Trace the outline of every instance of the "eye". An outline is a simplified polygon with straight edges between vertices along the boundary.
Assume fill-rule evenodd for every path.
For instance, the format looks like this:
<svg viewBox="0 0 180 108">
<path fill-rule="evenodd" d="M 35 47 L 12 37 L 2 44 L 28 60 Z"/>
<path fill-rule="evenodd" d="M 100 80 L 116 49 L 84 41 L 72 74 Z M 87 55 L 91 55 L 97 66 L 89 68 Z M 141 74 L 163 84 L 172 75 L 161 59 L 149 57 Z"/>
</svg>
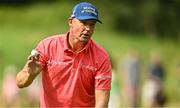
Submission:
<svg viewBox="0 0 180 108">
<path fill-rule="evenodd" d="M 86 25 L 87 21 L 82 21 L 80 22 L 84 25 Z"/>
<path fill-rule="evenodd" d="M 94 22 L 88 24 L 91 26 L 95 26 L 96 23 Z"/>
<path fill-rule="evenodd" d="M 96 23 L 96 21 L 92 20 L 87 20 L 89 21 L 85 20 L 80 22 L 85 25 L 87 25 L 94 26 Z"/>
</svg>

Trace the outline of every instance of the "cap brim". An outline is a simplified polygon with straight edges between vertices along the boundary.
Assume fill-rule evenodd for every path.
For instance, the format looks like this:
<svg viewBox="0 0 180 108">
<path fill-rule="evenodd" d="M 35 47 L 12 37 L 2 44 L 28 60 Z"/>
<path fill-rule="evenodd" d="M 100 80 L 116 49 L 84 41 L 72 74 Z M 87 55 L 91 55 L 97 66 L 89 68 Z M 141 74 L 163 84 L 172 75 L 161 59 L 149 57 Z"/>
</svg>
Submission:
<svg viewBox="0 0 180 108">
<path fill-rule="evenodd" d="M 81 21 L 86 20 L 94 20 L 102 24 L 102 22 L 98 19 L 95 17 L 90 16 L 92 17 L 89 16 L 84 16 L 82 17 L 75 17 L 79 20 L 83 20 Z"/>
</svg>

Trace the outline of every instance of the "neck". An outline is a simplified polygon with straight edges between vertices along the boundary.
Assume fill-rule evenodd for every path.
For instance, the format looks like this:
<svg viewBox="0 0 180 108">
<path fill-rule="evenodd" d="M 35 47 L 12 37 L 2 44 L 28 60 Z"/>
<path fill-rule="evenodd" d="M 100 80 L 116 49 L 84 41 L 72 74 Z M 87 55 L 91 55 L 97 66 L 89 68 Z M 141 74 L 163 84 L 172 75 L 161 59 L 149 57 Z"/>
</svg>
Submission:
<svg viewBox="0 0 180 108">
<path fill-rule="evenodd" d="M 73 52 L 77 52 L 81 51 L 84 47 L 85 45 L 81 43 L 72 43 L 68 42 L 70 43 L 70 48 Z"/>
<path fill-rule="evenodd" d="M 68 40 L 68 46 L 72 51 L 76 53 L 82 50 L 86 44 L 84 44 L 84 43 L 77 40 L 69 37 Z"/>
</svg>

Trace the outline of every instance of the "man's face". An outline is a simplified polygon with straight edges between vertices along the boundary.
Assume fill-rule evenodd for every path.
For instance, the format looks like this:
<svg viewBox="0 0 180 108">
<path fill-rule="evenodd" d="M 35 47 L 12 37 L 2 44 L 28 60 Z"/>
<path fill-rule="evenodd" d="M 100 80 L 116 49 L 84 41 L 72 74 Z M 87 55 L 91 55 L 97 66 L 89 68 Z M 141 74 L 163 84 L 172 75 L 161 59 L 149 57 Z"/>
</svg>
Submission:
<svg viewBox="0 0 180 108">
<path fill-rule="evenodd" d="M 71 35 L 72 33 L 73 39 L 74 40 L 77 42 L 80 42 L 87 43 L 90 39 L 94 31 L 95 27 L 96 21 L 92 20 L 87 20 L 81 21 L 75 18 L 72 19 L 71 18 L 69 22 L 70 30 Z"/>
</svg>

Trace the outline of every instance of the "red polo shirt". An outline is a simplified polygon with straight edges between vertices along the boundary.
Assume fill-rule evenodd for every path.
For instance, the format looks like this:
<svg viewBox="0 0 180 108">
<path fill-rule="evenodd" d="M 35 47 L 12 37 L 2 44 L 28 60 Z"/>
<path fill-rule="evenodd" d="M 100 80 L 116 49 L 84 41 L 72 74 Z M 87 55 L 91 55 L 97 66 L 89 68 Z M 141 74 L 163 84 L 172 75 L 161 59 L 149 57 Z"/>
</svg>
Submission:
<svg viewBox="0 0 180 108">
<path fill-rule="evenodd" d="M 47 38 L 41 41 L 38 45 L 36 49 L 40 54 L 40 61 L 43 68 L 42 73 L 42 83 L 43 85 L 41 99 L 41 107 L 61 107 L 59 106 L 66 107 L 95 107 L 95 89 L 110 90 L 111 86 L 111 66 L 110 61 L 108 55 L 104 49 L 98 45 L 91 39 L 86 46 L 78 53 L 74 53 L 73 51 L 68 48 L 67 40 L 69 32 L 66 34 L 58 35 Z"/>
</svg>

